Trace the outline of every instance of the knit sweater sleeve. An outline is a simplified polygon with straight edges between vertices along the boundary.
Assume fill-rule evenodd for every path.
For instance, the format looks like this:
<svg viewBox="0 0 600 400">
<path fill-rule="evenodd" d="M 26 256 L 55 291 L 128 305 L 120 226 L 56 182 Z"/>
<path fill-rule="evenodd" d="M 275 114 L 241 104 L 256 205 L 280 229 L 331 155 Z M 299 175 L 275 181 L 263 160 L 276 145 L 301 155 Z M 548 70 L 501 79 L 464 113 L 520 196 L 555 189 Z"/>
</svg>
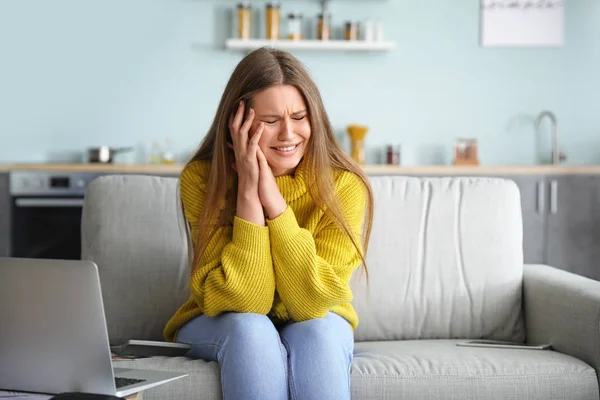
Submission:
<svg viewBox="0 0 600 400">
<path fill-rule="evenodd" d="M 269 227 L 256 225 L 234 216 L 233 225 L 220 228 L 210 240 L 205 252 L 200 257 L 196 270 L 190 280 L 190 290 L 192 296 L 204 314 L 214 316 L 227 311 L 255 313 L 266 315 L 272 307 L 275 289 L 275 282 L 270 249 Z M 199 232 L 198 221 L 204 206 L 209 165 L 207 161 L 197 161 L 185 168 L 180 179 L 181 196 L 186 218 L 190 225 L 194 246 Z"/>
<path fill-rule="evenodd" d="M 289 206 L 285 212 L 272 220 L 266 221 L 269 227 L 277 290 L 282 301 L 294 321 L 301 321 L 324 317 L 333 306 L 348 303 L 353 298 L 349 283 L 352 273 L 360 264 L 361 258 L 353 243 L 344 230 L 332 221 L 324 221 L 323 227 L 315 231 L 314 237 L 309 230 L 300 227 L 292 210 Z M 366 203 L 366 191 L 362 182 L 355 175 L 348 172 L 341 175 L 336 184 L 346 220 L 360 247 L 360 235 Z"/>
</svg>

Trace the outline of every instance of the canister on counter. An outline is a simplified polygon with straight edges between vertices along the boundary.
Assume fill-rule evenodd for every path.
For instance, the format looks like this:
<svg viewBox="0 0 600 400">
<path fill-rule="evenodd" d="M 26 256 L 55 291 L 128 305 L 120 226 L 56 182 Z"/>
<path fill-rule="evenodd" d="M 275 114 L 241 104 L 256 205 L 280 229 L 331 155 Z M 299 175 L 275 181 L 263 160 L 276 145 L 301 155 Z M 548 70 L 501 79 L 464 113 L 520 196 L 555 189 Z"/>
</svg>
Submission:
<svg viewBox="0 0 600 400">
<path fill-rule="evenodd" d="M 358 40 L 359 38 L 359 27 L 357 22 L 351 21 L 347 21 L 345 25 L 345 39 L 348 40 Z"/>
<path fill-rule="evenodd" d="M 238 4 L 237 8 L 238 10 L 238 35 L 240 39 L 250 39 L 251 25 L 251 6 L 249 1 L 243 1 Z"/>
<path fill-rule="evenodd" d="M 400 165 L 400 146 L 388 145 L 387 148 L 387 154 L 386 161 L 388 165 Z"/>
<path fill-rule="evenodd" d="M 271 1 L 266 4 L 266 38 L 269 39 L 276 40 L 280 39 L 281 13 L 281 9 L 280 5 L 278 1 Z"/>
<path fill-rule="evenodd" d="M 302 14 L 293 12 L 288 14 L 288 40 L 302 40 Z"/>
<path fill-rule="evenodd" d="M 317 29 L 317 40 L 331 40 L 331 15 L 328 11 L 324 13 L 318 14 Z"/>
</svg>

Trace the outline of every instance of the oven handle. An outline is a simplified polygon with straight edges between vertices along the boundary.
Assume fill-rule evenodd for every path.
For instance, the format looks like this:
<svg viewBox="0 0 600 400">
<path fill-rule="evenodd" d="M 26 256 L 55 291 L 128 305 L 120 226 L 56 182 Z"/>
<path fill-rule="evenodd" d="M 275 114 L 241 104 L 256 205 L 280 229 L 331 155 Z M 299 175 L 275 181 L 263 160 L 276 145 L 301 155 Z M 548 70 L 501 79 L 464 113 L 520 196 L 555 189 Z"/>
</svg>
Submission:
<svg viewBox="0 0 600 400">
<path fill-rule="evenodd" d="M 84 199 L 59 199 L 61 198 L 53 199 L 37 199 L 39 198 L 31 199 L 16 199 L 15 203 L 17 207 L 83 207 Z"/>
</svg>

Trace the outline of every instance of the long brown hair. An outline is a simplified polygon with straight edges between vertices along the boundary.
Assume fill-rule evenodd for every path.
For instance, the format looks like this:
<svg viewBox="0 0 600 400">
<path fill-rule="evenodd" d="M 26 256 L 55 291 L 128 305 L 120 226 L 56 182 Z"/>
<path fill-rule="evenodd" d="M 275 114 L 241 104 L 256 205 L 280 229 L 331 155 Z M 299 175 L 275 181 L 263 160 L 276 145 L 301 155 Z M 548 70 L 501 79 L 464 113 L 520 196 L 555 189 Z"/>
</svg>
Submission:
<svg viewBox="0 0 600 400">
<path fill-rule="evenodd" d="M 235 213 L 237 193 L 237 175 L 232 167 L 235 157 L 233 150 L 226 145 L 231 139 L 227 120 L 236 110 L 240 101 L 250 102 L 256 93 L 273 86 L 283 84 L 295 86 L 304 97 L 312 132 L 303 161 L 307 166 L 308 171 L 316 171 L 306 174 L 308 191 L 316 205 L 325 212 L 327 216 L 341 227 L 350 238 L 360 255 L 365 273 L 368 280 L 368 270 L 366 264 L 366 257 L 373 216 L 373 196 L 368 178 L 362 170 L 339 146 L 336 140 L 318 88 L 301 63 L 289 53 L 269 48 L 261 48 L 250 53 L 239 63 L 233 72 L 221 98 L 215 117 L 207 134 L 189 163 L 200 160 L 212 160 L 211 166 L 206 188 L 203 211 L 198 222 L 198 231 L 191 259 L 192 274 L 196 269 L 202 255 L 215 232 L 232 220 Z M 364 184 L 367 195 L 366 213 L 362 229 L 363 252 L 360 248 L 344 217 L 343 209 L 336 194 L 333 176 L 334 171 L 349 171 L 357 175 Z M 188 235 L 188 244 L 192 243 Z"/>
</svg>

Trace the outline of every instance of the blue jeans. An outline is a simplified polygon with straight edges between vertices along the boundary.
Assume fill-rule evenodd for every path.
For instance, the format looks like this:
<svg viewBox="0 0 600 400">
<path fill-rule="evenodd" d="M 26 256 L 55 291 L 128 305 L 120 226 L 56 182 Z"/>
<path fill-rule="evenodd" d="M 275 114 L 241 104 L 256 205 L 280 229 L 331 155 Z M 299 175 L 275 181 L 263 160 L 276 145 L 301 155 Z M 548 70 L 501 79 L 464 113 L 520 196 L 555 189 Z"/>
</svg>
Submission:
<svg viewBox="0 0 600 400">
<path fill-rule="evenodd" d="M 345 319 L 333 313 L 328 313 L 324 318 L 298 322 L 292 322 L 276 327 L 266 315 L 229 312 L 215 317 L 199 316 L 180 328 L 177 338 L 178 342 L 193 345 L 187 356 L 208 361 L 216 361 L 220 364 L 222 393 L 225 400 L 259 399 L 264 400 L 310 399 L 319 400 L 329 399 L 342 400 L 350 399 L 350 369 L 353 358 L 354 341 L 352 328 Z"/>
</svg>

